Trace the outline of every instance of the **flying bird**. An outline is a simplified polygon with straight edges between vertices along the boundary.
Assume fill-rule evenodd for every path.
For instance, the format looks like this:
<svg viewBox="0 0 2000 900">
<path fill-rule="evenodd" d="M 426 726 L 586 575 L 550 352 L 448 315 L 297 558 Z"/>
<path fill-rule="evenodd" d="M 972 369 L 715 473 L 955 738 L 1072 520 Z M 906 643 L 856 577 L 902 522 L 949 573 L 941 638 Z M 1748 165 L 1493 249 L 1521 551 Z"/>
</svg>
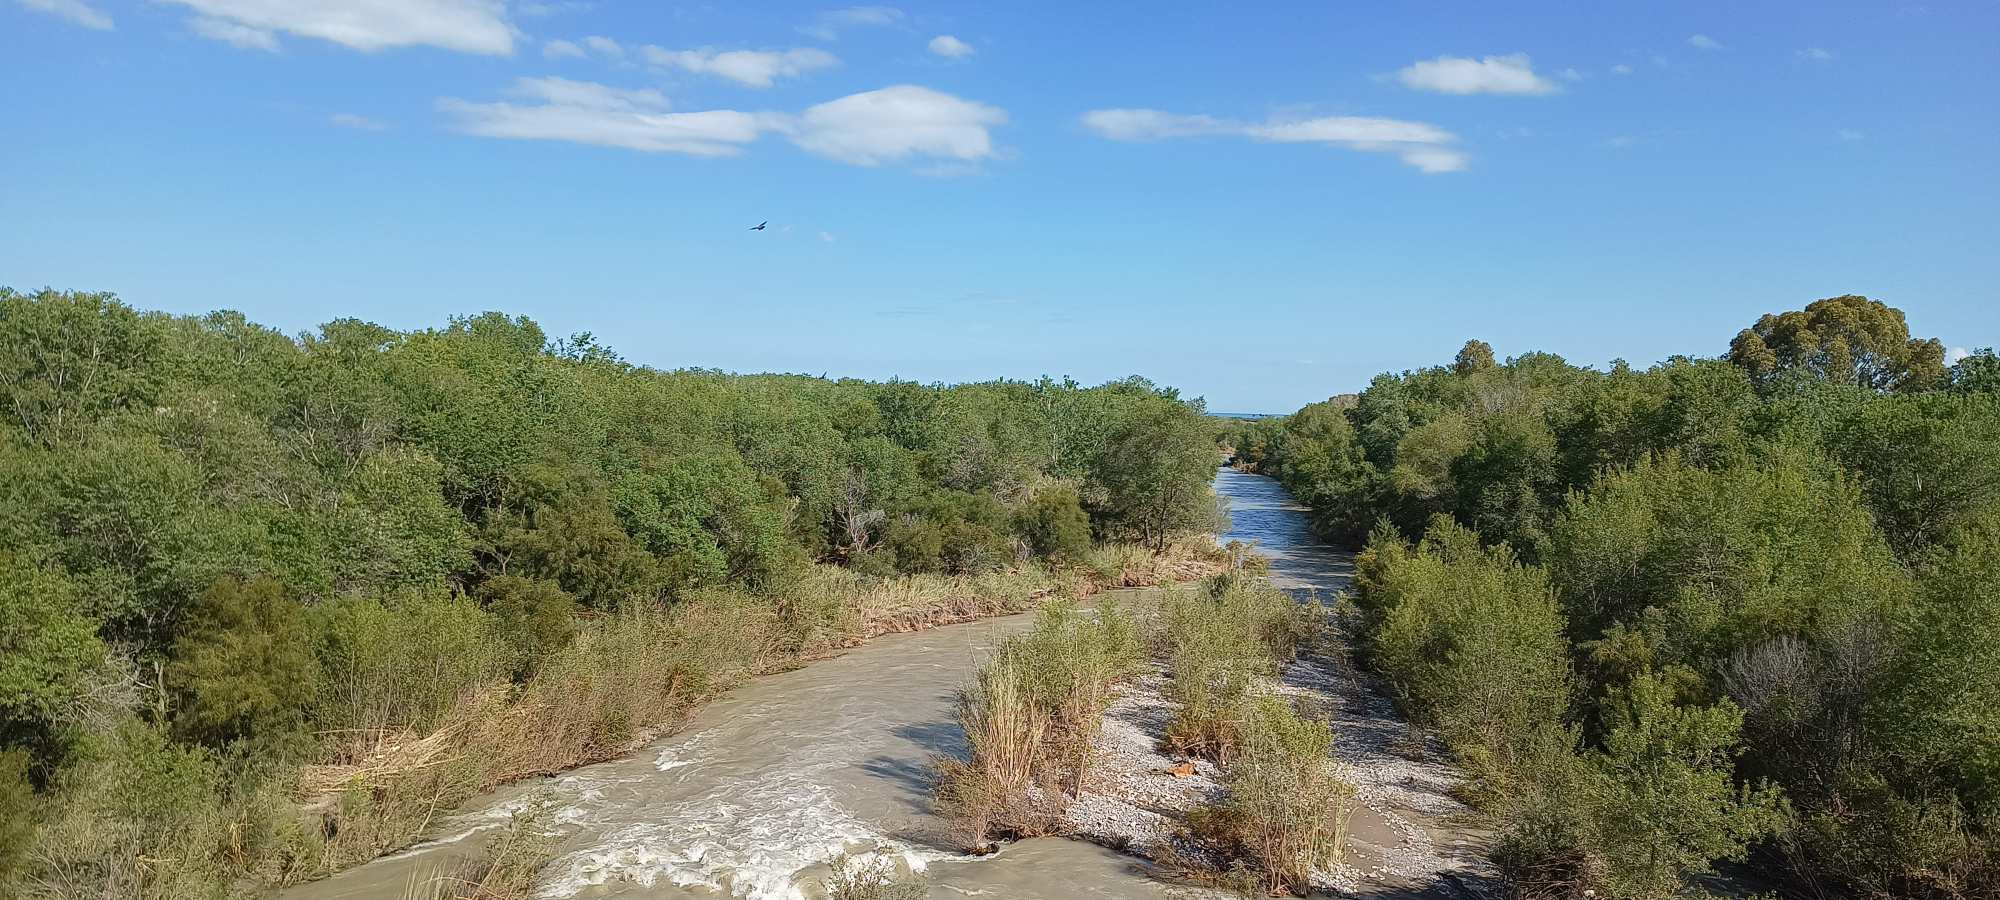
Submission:
<svg viewBox="0 0 2000 900">
<path fill-rule="evenodd" d="M 747 230 L 758 231 L 764 230 L 768 224 L 768 221 L 765 221 Z"/>
</svg>

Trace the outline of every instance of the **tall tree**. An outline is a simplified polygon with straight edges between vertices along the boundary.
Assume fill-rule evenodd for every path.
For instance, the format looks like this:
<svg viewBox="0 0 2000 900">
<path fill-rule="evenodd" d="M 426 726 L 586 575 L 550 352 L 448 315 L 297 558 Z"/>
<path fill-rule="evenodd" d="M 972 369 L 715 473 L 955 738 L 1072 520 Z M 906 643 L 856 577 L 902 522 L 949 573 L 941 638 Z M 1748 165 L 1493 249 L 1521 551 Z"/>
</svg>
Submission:
<svg viewBox="0 0 2000 900">
<path fill-rule="evenodd" d="M 1731 344 L 1728 360 L 1744 368 L 1761 386 L 1784 374 L 1797 372 L 1880 391 L 1913 391 L 1934 388 L 1945 381 L 1944 348 L 1937 339 L 1912 339 L 1903 311 L 1860 295 L 1846 295 L 1814 301 L 1803 310 L 1763 315 L 1752 327 L 1739 333 Z"/>
</svg>

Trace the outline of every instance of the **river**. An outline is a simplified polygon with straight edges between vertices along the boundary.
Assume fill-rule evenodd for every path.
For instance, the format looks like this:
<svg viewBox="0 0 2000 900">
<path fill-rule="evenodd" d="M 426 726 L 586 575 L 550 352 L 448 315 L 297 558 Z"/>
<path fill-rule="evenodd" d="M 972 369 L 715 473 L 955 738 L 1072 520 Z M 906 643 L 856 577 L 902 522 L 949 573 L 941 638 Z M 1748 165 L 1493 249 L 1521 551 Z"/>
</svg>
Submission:
<svg viewBox="0 0 2000 900">
<path fill-rule="evenodd" d="M 629 756 L 534 783 L 513 786 L 473 803 L 443 824 L 432 842 L 283 893 L 284 900 L 350 900 L 403 897 L 412 886 L 468 852 L 530 798 L 546 798 L 563 833 L 546 876 L 545 898 L 714 898 L 729 896 L 766 900 L 812 897 L 822 861 L 841 850 L 895 853 L 928 872 L 932 896 L 1155 898 L 1172 895 L 1132 858 L 1082 842 L 1042 839 L 1016 843 L 995 856 L 973 859 L 952 852 L 930 807 L 927 771 L 937 753 L 963 753 L 963 739 L 953 719 L 953 695 L 1001 637 L 1028 626 L 1032 616 L 1016 616 L 882 637 L 850 652 L 794 671 L 755 679 L 706 707 L 684 729 Z M 1272 479 L 1221 469 L 1215 487 L 1231 508 L 1233 528 L 1224 538 L 1255 542 L 1273 561 L 1272 578 L 1284 588 L 1327 591 L 1345 583 L 1348 558 L 1321 545 L 1307 529 L 1303 511 Z"/>
</svg>

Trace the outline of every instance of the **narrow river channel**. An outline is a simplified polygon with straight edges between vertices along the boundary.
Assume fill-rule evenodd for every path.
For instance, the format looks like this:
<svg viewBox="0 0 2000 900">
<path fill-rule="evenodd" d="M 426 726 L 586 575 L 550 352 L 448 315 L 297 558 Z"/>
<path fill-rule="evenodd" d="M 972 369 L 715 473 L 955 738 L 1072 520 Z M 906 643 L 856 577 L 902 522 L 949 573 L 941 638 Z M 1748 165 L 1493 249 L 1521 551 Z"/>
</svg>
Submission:
<svg viewBox="0 0 2000 900">
<path fill-rule="evenodd" d="M 703 710 L 680 732 L 621 759 L 507 789 L 476 802 L 441 826 L 431 843 L 283 893 L 284 900 L 350 900 L 397 897 L 481 843 L 478 839 L 535 796 L 548 799 L 563 833 L 542 895 L 551 898 L 746 898 L 772 900 L 813 897 L 821 862 L 841 850 L 896 853 L 929 873 L 932 897 L 1169 897 L 1132 858 L 1083 843 L 1049 838 L 1014 844 L 992 858 L 970 859 L 949 851 L 942 822 L 930 811 L 926 772 L 934 755 L 963 752 L 963 740 L 953 720 L 953 694 L 1001 637 L 1025 627 L 1032 617 L 1017 616 L 881 638 L 842 656 L 748 683 Z M 1259 542 L 1281 587 L 1330 591 L 1345 582 L 1347 561 L 1311 536 L 1302 509 L 1272 479 L 1222 469 L 1215 486 L 1231 507 L 1234 528 L 1225 538 Z"/>
</svg>

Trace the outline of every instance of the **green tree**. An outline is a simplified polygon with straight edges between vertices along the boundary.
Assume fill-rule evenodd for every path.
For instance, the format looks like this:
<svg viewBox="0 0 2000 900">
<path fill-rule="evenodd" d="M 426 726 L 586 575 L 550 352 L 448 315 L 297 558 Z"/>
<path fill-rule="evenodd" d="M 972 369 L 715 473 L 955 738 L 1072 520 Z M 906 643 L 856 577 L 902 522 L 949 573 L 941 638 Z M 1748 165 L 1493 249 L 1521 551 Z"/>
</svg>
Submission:
<svg viewBox="0 0 2000 900">
<path fill-rule="evenodd" d="M 2000 393 L 2000 356 L 1996 356 L 1994 349 L 1989 347 L 1977 350 L 1955 363 L 1950 370 L 1949 379 L 1951 390 L 1962 393 Z"/>
<path fill-rule="evenodd" d="M 1082 507 L 1079 496 L 1072 487 L 1058 484 L 1042 488 L 1016 513 L 1015 527 L 1035 553 L 1045 558 L 1074 563 L 1082 559 L 1091 547 L 1089 517 Z"/>
<path fill-rule="evenodd" d="M 1702 708 L 1675 704 L 1671 685 L 1651 673 L 1641 675 L 1622 688 L 1611 707 L 1617 711 L 1603 751 L 1589 757 L 1595 786 L 1588 795 L 1595 848 L 1607 862 L 1603 870 L 1615 898 L 1669 898 L 1683 895 L 1691 876 L 1709 873 L 1715 860 L 1742 859 L 1753 842 L 1771 834 L 1784 819 L 1780 792 L 1768 786 L 1737 787 L 1732 775 L 1732 759 L 1742 722 L 1742 712 L 1726 701 Z"/>
<path fill-rule="evenodd" d="M 176 642 L 165 674 L 176 699 L 173 721 L 176 733 L 215 748 L 246 739 L 270 743 L 282 742 L 304 723 L 318 692 L 319 671 L 301 608 L 287 597 L 282 585 L 266 576 L 249 580 L 222 579 L 200 597 L 190 626 Z"/>
<path fill-rule="evenodd" d="M 96 634 L 94 622 L 85 615 L 73 584 L 60 575 L 0 554 L 0 745 L 49 746 L 62 709 L 82 692 L 88 672 L 103 660 L 105 651 Z"/>
<path fill-rule="evenodd" d="M 1097 459 L 1095 481 L 1103 489 L 1102 521 L 1111 530 L 1132 534 L 1151 547 L 1160 548 L 1175 531 L 1209 526 L 1214 514 L 1209 483 L 1220 461 L 1201 415 L 1183 403 L 1162 399 L 1144 402 L 1119 425 Z"/>
<path fill-rule="evenodd" d="M 1912 339 L 1902 310 L 1859 295 L 1845 295 L 1811 302 L 1804 310 L 1765 315 L 1733 340 L 1727 357 L 1762 385 L 1783 372 L 1799 370 L 1821 378 L 1880 391 L 1919 391 L 1944 383 L 1944 348 L 1937 339 Z"/>
<path fill-rule="evenodd" d="M 1492 347 L 1484 341 L 1475 339 L 1467 341 L 1458 353 L 1453 363 L 1453 373 L 1462 376 L 1468 376 L 1494 367 L 1496 362 Z"/>
</svg>

